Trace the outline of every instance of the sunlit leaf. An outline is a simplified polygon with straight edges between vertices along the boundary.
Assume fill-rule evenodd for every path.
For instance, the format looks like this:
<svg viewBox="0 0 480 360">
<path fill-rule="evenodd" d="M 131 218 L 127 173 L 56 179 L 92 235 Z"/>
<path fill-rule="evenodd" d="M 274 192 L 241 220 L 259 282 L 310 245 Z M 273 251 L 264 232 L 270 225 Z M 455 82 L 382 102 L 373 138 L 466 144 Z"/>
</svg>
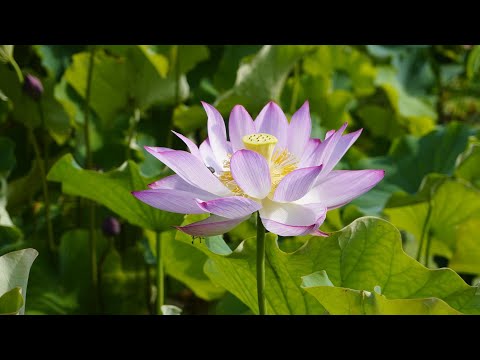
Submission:
<svg viewBox="0 0 480 360">
<path fill-rule="evenodd" d="M 391 300 L 382 295 L 378 294 L 374 291 L 357 290 L 340 287 L 335 287 L 330 281 L 325 271 L 322 271 L 303 277 L 303 288 L 309 293 L 316 297 L 331 315 L 457 315 L 462 314 L 455 310 L 442 300 L 436 298 L 414 299 L 399 299 Z"/>
<path fill-rule="evenodd" d="M 321 314 L 325 309 L 301 288 L 301 277 L 324 269 L 335 286 L 372 291 L 379 285 L 387 299 L 418 299 L 435 297 L 444 301 L 453 308 L 463 313 L 480 313 L 480 298 L 476 293 L 476 288 L 468 286 L 456 273 L 449 269 L 437 270 L 429 270 L 404 253 L 401 247 L 401 240 L 399 231 L 386 221 L 375 218 L 366 217 L 357 220 L 345 228 L 327 238 L 312 238 L 296 252 L 288 254 L 279 249 L 274 234 L 266 234 L 266 291 L 267 313 L 272 314 Z M 219 240 L 195 243 L 210 259 L 205 266 L 205 271 L 210 278 L 236 296 L 250 308 L 254 313 L 258 313 L 256 293 L 256 238 L 246 239 L 234 252 L 220 252 L 214 248 L 227 246 Z M 176 238 L 190 244 L 189 237 L 179 233 Z"/>
<path fill-rule="evenodd" d="M 23 303 L 22 291 L 20 287 L 17 287 L 1 295 L 0 296 L 0 315 L 12 315 L 17 314 L 22 307 L 24 302 Z"/>
<path fill-rule="evenodd" d="M 392 223 L 400 229 L 405 230 L 412 234 L 416 241 L 416 246 L 411 249 L 411 256 L 415 254 L 422 237 L 424 226 L 427 226 L 424 238 L 431 237 L 431 245 L 430 256 L 439 255 L 452 260 L 448 265 L 456 271 L 472 273 L 480 273 L 480 264 L 478 260 L 480 249 L 478 219 L 480 215 L 480 191 L 474 188 L 465 182 L 452 180 L 444 177 L 435 187 L 432 192 L 430 202 L 427 198 L 418 196 L 419 201 L 412 201 L 403 205 L 398 200 L 394 207 L 385 209 L 386 214 Z M 431 214 L 427 225 L 426 224 L 429 206 L 431 207 Z"/>
<path fill-rule="evenodd" d="M 11 252 L 0 257 L 0 294 L 3 294 L 17 287 L 21 288 L 21 292 L 23 300 L 23 306 L 21 306 L 18 312 L 22 315 L 25 311 L 25 303 L 28 279 L 30 269 L 35 259 L 39 255 L 36 250 L 30 248 Z"/>
<path fill-rule="evenodd" d="M 55 163 L 48 174 L 48 180 L 62 182 L 62 191 L 67 194 L 81 196 L 98 202 L 124 218 L 132 224 L 156 231 L 163 231 L 181 223 L 183 216 L 179 214 L 170 213 L 159 210 L 142 203 L 131 194 L 132 191 L 147 189 L 147 185 L 154 179 L 148 179 L 141 176 L 138 166 L 132 161 L 127 162 L 118 169 L 105 173 L 83 169 L 76 163 L 71 154 L 67 154 Z"/>
</svg>

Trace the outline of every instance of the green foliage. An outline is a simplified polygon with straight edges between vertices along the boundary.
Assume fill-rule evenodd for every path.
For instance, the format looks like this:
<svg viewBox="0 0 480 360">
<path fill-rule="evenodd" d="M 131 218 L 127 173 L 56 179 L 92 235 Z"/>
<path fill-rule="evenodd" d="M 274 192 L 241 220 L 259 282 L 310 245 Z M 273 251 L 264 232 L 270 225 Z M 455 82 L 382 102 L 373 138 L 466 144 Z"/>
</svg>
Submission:
<svg viewBox="0 0 480 360">
<path fill-rule="evenodd" d="M 410 253 L 418 252 L 418 244 L 422 237 L 431 241 L 430 255 L 440 255 L 449 259 L 449 266 L 456 271 L 470 273 L 480 273 L 480 265 L 477 260 L 480 255 L 480 243 L 476 240 L 480 235 L 479 229 L 480 207 L 480 191 L 460 180 L 451 180 L 445 177 L 441 177 L 432 182 L 424 182 L 421 192 L 426 193 L 426 196 L 418 196 L 402 202 L 398 199 L 385 212 L 391 222 L 400 229 L 406 230 L 414 236 L 417 246 L 411 247 Z"/>
<path fill-rule="evenodd" d="M 14 150 L 15 144 L 9 139 L 4 137 L 0 137 L 0 154 L 2 154 L 0 161 L 0 255 L 4 253 L 21 238 L 21 231 L 14 225 L 6 208 L 7 204 L 7 178 L 15 165 L 16 161 L 14 154 Z"/>
<path fill-rule="evenodd" d="M 311 46 L 295 46 L 291 45 L 287 46 L 265 46 L 248 62 L 243 63 L 238 69 L 235 83 L 232 88 L 219 97 L 215 105 L 222 114 L 228 114 L 235 104 L 243 104 L 252 115 L 257 114 L 266 103 L 271 100 L 279 100 L 283 86 L 286 79 L 295 64 L 306 54 L 313 49 Z"/>
<path fill-rule="evenodd" d="M 480 46 L 475 46 L 471 52 L 470 53 L 468 57 L 466 68 L 467 76 L 471 79 L 478 75 L 480 68 Z"/>
<path fill-rule="evenodd" d="M 53 166 L 48 175 L 48 180 L 62 182 L 62 191 L 67 194 L 81 196 L 95 201 L 107 207 L 129 221 L 131 224 L 157 231 L 163 231 L 175 224 L 181 224 L 182 215 L 160 211 L 140 202 L 130 193 L 135 190 L 144 189 L 154 180 L 144 178 L 140 173 L 137 165 L 131 161 L 126 163 L 120 168 L 107 173 L 83 169 L 76 163 L 71 154 L 67 154 L 63 157 Z"/>
<path fill-rule="evenodd" d="M 435 298 L 421 299 L 403 299 L 389 300 L 384 296 L 375 292 L 360 290 L 356 290 L 340 287 L 335 287 L 330 281 L 325 271 L 322 271 L 303 277 L 303 287 L 306 291 L 314 296 L 327 310 L 330 314 L 337 315 L 458 315 L 460 313 L 449 306 L 443 301 Z"/>
<path fill-rule="evenodd" d="M 13 315 L 17 314 L 22 307 L 24 303 L 22 295 L 21 287 L 16 287 L 0 296 L 0 315 Z"/>
<path fill-rule="evenodd" d="M 367 313 L 426 313 L 430 307 L 437 303 L 431 310 L 432 313 L 459 312 L 480 314 L 480 298 L 476 293 L 476 288 L 468 286 L 461 278 L 450 269 L 438 270 L 428 270 L 407 255 L 402 251 L 400 234 L 393 226 L 384 220 L 366 217 L 358 220 L 327 238 L 311 238 L 298 250 L 292 253 L 286 253 L 279 249 L 276 236 L 267 233 L 266 246 L 267 261 L 266 268 L 266 288 L 267 310 L 268 314 L 322 314 L 325 310 L 337 314 L 348 314 L 348 303 L 354 297 L 359 299 L 363 296 L 360 290 L 373 292 L 376 287 L 380 287 L 385 298 L 380 297 L 380 309 L 370 309 Z M 210 258 L 205 264 L 205 272 L 210 278 L 236 296 L 250 308 L 254 313 L 258 312 L 256 293 L 256 238 L 248 238 L 232 252 L 223 240 L 207 238 L 204 243 L 194 245 Z M 338 290 L 326 289 L 308 289 L 320 302 L 316 303 L 313 298 L 302 290 L 302 276 L 325 270 L 332 282 L 326 283 L 303 280 L 303 287 L 330 286 L 355 290 L 346 291 L 343 305 L 332 300 L 339 294 Z M 178 239 L 190 244 L 190 237 L 179 233 Z M 419 299 L 417 301 L 396 301 L 400 299 Z M 351 313 L 358 313 L 362 311 L 351 309 Z M 439 299 L 425 299 L 434 297 Z M 403 302 L 409 306 L 402 306 Z"/>
<path fill-rule="evenodd" d="M 266 292 L 268 314 L 479 314 L 477 288 L 467 285 L 455 272 L 467 280 L 479 274 L 480 240 L 480 154 L 478 137 L 480 114 L 480 47 L 463 45 L 275 45 L 0 45 L 0 255 L 17 259 L 19 265 L 0 269 L 0 313 L 23 313 L 28 270 L 36 254 L 34 247 L 41 253 L 30 275 L 27 314 L 150 314 L 155 312 L 157 259 L 156 240 L 158 234 L 166 277 L 164 314 L 250 314 L 258 312 L 256 288 L 256 225 L 254 216 L 222 236 L 194 240 L 172 227 L 200 220 L 207 216 L 166 213 L 138 201 L 130 192 L 146 189 L 148 184 L 172 173 L 142 147 L 157 146 L 186 150 L 185 144 L 169 130 L 180 132 L 198 145 L 207 137 L 207 117 L 200 100 L 216 105 L 226 121 L 234 105 L 242 104 L 254 118 L 269 100 L 277 101 L 289 118 L 308 99 L 312 118 L 312 137 L 324 139 L 326 132 L 348 122 L 348 133 L 363 128 L 363 133 L 338 164 L 337 169 L 385 169 L 385 178 L 376 187 L 347 205 L 330 211 L 321 229 L 332 234 L 327 238 L 267 236 Z M 23 90 L 22 75 L 35 74 L 45 89 L 39 102 L 34 100 Z M 120 233 L 112 237 L 101 232 L 103 220 L 113 213 L 121 225 Z M 96 264 L 91 262 L 90 233 L 95 237 Z M 52 223 L 54 245 L 48 246 L 47 224 Z M 92 264 L 98 268 L 98 290 L 94 285 Z M 86 96 L 91 68 L 90 98 Z M 49 178 L 44 184 L 42 166 Z"/>
<path fill-rule="evenodd" d="M 70 134 L 70 126 L 68 117 L 61 104 L 54 98 L 53 93 L 55 83 L 53 79 L 45 79 L 43 82 L 44 91 L 40 101 L 35 101 L 22 90 L 22 85 L 19 81 L 14 71 L 10 70 L 6 66 L 0 65 L 0 79 L 1 89 L 12 105 L 11 115 L 13 119 L 31 128 L 37 128 L 42 124 L 40 112 L 43 112 L 43 116 L 45 120 L 45 126 L 54 140 L 59 144 L 64 144 Z"/>
<path fill-rule="evenodd" d="M 204 264 L 207 259 L 206 255 L 186 244 L 175 240 L 176 231 L 166 231 L 161 234 L 162 250 L 164 254 L 165 262 L 165 270 L 169 275 L 185 284 L 194 292 L 196 296 L 205 300 L 213 300 L 221 297 L 224 293 L 224 289 L 212 283 L 203 271 Z M 154 234 L 150 233 L 149 239 L 150 247 L 154 250 Z"/>
<path fill-rule="evenodd" d="M 457 160 L 458 164 L 454 174 L 458 177 L 465 179 L 476 187 L 480 189 L 480 167 L 477 165 L 480 164 L 480 142 L 473 142 L 469 147 Z"/>
<path fill-rule="evenodd" d="M 4 313 L 16 313 L 23 314 L 25 310 L 25 302 L 28 278 L 31 266 L 38 255 L 36 250 L 30 248 L 28 249 L 14 251 L 4 255 L 0 256 L 0 314 Z"/>
</svg>

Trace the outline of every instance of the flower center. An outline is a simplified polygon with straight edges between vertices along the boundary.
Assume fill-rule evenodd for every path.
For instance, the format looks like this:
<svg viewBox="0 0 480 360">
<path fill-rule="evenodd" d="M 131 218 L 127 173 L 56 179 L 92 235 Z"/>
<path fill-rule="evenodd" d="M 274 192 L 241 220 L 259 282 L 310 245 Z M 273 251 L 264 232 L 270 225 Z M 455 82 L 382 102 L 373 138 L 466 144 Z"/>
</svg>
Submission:
<svg viewBox="0 0 480 360">
<path fill-rule="evenodd" d="M 273 196 L 276 189 L 281 180 L 288 174 L 298 168 L 298 159 L 286 149 L 280 149 L 274 152 L 274 149 L 278 141 L 276 137 L 272 135 L 263 133 L 245 135 L 242 140 L 247 150 L 254 151 L 265 157 L 269 165 L 272 185 L 269 197 Z M 224 161 L 224 169 L 228 169 L 219 176 L 220 181 L 237 196 L 241 196 L 248 197 L 234 180 L 230 170 L 230 159 L 232 155 L 228 153 L 228 157 Z"/>
<path fill-rule="evenodd" d="M 273 195 L 278 185 L 283 178 L 298 167 L 298 159 L 286 149 L 281 150 L 277 151 L 273 154 L 272 160 L 270 164 L 270 172 L 272 184 L 271 194 Z"/>
<path fill-rule="evenodd" d="M 254 151 L 258 153 L 264 157 L 269 163 L 272 158 L 274 148 L 278 141 L 276 137 L 272 135 L 264 133 L 257 133 L 255 134 L 245 135 L 242 139 L 246 149 Z"/>
</svg>

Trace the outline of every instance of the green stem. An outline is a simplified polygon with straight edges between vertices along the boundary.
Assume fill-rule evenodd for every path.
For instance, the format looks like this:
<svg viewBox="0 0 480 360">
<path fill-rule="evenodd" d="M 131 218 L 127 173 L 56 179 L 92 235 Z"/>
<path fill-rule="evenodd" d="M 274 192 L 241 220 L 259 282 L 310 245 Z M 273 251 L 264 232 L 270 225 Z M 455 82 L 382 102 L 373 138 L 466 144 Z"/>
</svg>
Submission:
<svg viewBox="0 0 480 360">
<path fill-rule="evenodd" d="M 44 173 L 46 177 L 47 172 L 48 174 L 49 166 L 49 159 L 47 137 L 47 131 L 46 129 L 43 108 L 41 100 L 38 100 L 38 110 L 41 121 L 42 132 L 43 154 L 43 163 Z M 45 187 L 44 193 L 46 210 L 45 209 L 47 227 L 50 250 L 56 247 L 54 238 L 52 222 L 50 215 L 50 201 L 49 196 L 48 183 L 45 177 Z"/>
<path fill-rule="evenodd" d="M 265 229 L 261 221 L 259 212 L 257 215 L 257 272 L 257 289 L 259 312 L 260 315 L 266 315 L 266 304 L 264 291 L 265 281 Z"/>
<path fill-rule="evenodd" d="M 170 62 L 174 65 L 175 84 L 174 93 L 174 103 L 172 109 L 170 120 L 170 130 L 174 129 L 173 128 L 174 120 L 174 116 L 175 110 L 179 103 L 180 99 L 180 75 L 181 77 L 179 66 L 179 46 L 177 45 L 172 46 Z M 166 137 L 166 147 L 171 149 L 174 137 L 172 132 L 168 130 Z"/>
<path fill-rule="evenodd" d="M 95 310 L 98 310 L 99 306 L 98 300 L 100 296 L 98 284 L 98 273 L 97 252 L 97 248 L 95 232 L 95 204 L 92 200 L 89 205 L 89 234 L 90 256 L 91 266 L 93 295 L 95 298 L 93 304 Z"/>
<path fill-rule="evenodd" d="M 162 311 L 161 308 L 164 303 L 164 267 L 163 256 L 161 247 L 160 234 L 158 231 L 156 234 L 156 244 L 157 266 L 156 282 L 157 292 L 157 303 L 156 301 L 157 309 L 157 315 L 162 315 Z"/>
<path fill-rule="evenodd" d="M 114 240 L 112 236 L 108 236 L 110 237 L 107 237 L 107 243 L 108 241 L 107 247 L 101 256 L 99 260 L 98 267 L 98 279 L 97 281 L 99 290 L 101 289 L 103 278 L 102 279 L 104 266 L 108 255 L 113 248 L 114 242 Z M 99 291 L 97 295 L 99 296 L 98 301 L 100 308 L 100 309 L 103 314 L 105 308 L 102 295 Z"/>
<path fill-rule="evenodd" d="M 41 177 L 42 185 L 45 207 L 45 217 L 47 226 L 48 238 L 48 246 L 50 251 L 53 252 L 55 251 L 55 245 L 53 235 L 53 230 L 52 225 L 50 219 L 50 203 L 49 199 L 48 186 L 46 176 L 46 171 L 44 166 L 44 162 L 41 156 L 39 146 L 32 128 L 28 128 L 29 137 L 34 149 L 35 155 L 39 168 Z"/>
<path fill-rule="evenodd" d="M 444 123 L 446 122 L 444 107 L 444 88 L 441 75 L 441 71 L 440 66 L 438 62 L 435 58 L 435 52 L 433 44 L 429 51 L 430 62 L 435 79 L 435 83 L 438 93 L 438 99 L 436 107 L 437 112 L 438 116 L 438 123 Z"/>
<path fill-rule="evenodd" d="M 425 266 L 428 267 L 429 267 L 430 250 L 431 244 L 431 237 L 428 233 L 426 236 L 426 247 L 425 262 Z"/>
<path fill-rule="evenodd" d="M 300 66 L 297 62 L 294 67 L 294 85 L 293 85 L 291 101 L 290 108 L 290 114 L 293 114 L 295 110 L 298 98 L 298 94 L 300 89 L 300 80 L 299 76 L 300 70 Z"/>
<path fill-rule="evenodd" d="M 95 222 L 95 204 L 92 200 L 89 205 L 89 237 L 92 284 L 94 299 L 93 303 L 94 305 L 94 309 L 97 310 L 99 305 L 98 302 L 99 297 L 98 278 L 97 256 L 96 251 Z M 88 70 L 84 109 L 84 132 L 86 152 L 85 168 L 90 169 L 92 166 L 92 158 L 89 134 L 89 123 L 90 103 L 91 87 L 93 74 L 95 50 L 95 46 L 90 46 L 90 52 L 89 65 Z"/>
<path fill-rule="evenodd" d="M 428 234 L 430 218 L 431 217 L 432 209 L 431 203 L 429 200 L 428 205 L 427 215 L 424 224 L 423 223 L 422 233 L 416 258 L 417 261 L 420 261 L 422 251 L 424 242 L 427 237 L 427 244 L 426 255 L 427 257 L 425 261 L 425 265 L 428 266 L 428 258 L 429 254 L 430 240 Z"/>
<path fill-rule="evenodd" d="M 139 109 L 135 109 L 133 115 L 130 120 L 130 125 L 128 130 L 127 141 L 126 155 L 126 159 L 129 160 L 131 159 L 130 148 L 133 137 L 135 132 L 136 126 L 140 120 L 140 111 Z"/>
<path fill-rule="evenodd" d="M 10 63 L 13 67 L 21 84 L 25 83 L 24 82 L 24 77 L 22 72 L 19 66 L 16 61 L 12 58 L 10 59 Z"/>
<path fill-rule="evenodd" d="M 175 74 L 175 97 L 174 101 L 175 101 L 174 105 L 177 106 L 179 102 L 180 79 L 179 58 L 179 46 L 175 44 L 174 49 L 174 54 Z"/>
<path fill-rule="evenodd" d="M 85 98 L 84 115 L 84 136 L 86 151 L 86 168 L 91 168 L 92 164 L 92 159 L 90 143 L 89 134 L 89 115 L 90 111 L 89 107 L 91 91 L 91 85 L 92 81 L 94 64 L 95 46 L 90 46 L 90 55 L 88 71 L 87 76 L 87 82 Z"/>
</svg>

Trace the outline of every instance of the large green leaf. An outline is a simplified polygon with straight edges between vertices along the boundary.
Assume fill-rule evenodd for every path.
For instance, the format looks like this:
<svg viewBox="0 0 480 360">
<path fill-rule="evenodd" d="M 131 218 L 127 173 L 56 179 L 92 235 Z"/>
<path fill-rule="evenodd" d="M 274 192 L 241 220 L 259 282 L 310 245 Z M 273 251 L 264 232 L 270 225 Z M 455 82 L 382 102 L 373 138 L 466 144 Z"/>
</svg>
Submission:
<svg viewBox="0 0 480 360">
<path fill-rule="evenodd" d="M 361 118 L 363 123 L 373 136 L 378 137 L 383 137 L 392 140 L 407 133 L 399 122 L 396 114 L 391 110 L 387 108 L 376 105 L 369 105 L 362 106 L 358 111 L 358 114 Z"/>
<path fill-rule="evenodd" d="M 100 231 L 96 231 L 98 270 L 100 274 L 100 303 L 102 307 L 101 311 L 110 314 L 147 314 L 147 303 L 146 290 L 149 285 L 146 279 L 145 265 L 140 247 L 135 245 L 127 249 L 123 256 L 118 252 L 113 244 L 109 246 L 107 241 Z M 74 293 L 79 305 L 76 311 L 82 313 L 87 313 L 91 308 L 91 304 L 95 294 L 92 289 L 91 270 L 89 251 L 89 235 L 87 230 L 77 229 L 63 233 L 59 249 L 60 259 L 59 267 L 61 284 L 67 292 Z"/>
<path fill-rule="evenodd" d="M 46 68 L 49 75 L 58 80 L 61 76 L 70 63 L 72 55 L 85 49 L 85 45 L 34 45 L 33 47 L 34 49 L 40 57 L 42 62 L 42 65 Z"/>
<path fill-rule="evenodd" d="M 236 72 L 241 63 L 242 59 L 259 51 L 261 47 L 260 45 L 225 45 L 223 54 L 214 77 L 214 86 L 220 91 L 224 91 L 232 87 L 235 81 Z"/>
<path fill-rule="evenodd" d="M 418 196 L 403 204 L 397 199 L 392 205 L 393 207 L 385 209 L 385 213 L 393 224 L 400 229 L 405 230 L 412 234 L 416 240 L 416 245 L 411 248 L 412 255 L 416 252 L 425 227 L 424 242 L 430 237 L 431 245 L 430 255 L 440 255 L 451 259 L 449 266 L 459 272 L 480 273 L 480 264 L 477 259 L 480 254 L 480 229 L 479 225 L 480 211 L 480 191 L 461 180 L 452 180 L 444 177 L 439 179 L 437 185 L 431 191 L 431 196 Z M 421 188 L 419 192 L 427 192 L 422 188 L 429 188 L 428 183 Z M 430 218 L 427 222 L 429 208 L 430 206 Z"/>
<path fill-rule="evenodd" d="M 328 78 L 337 76 L 343 72 L 351 79 L 351 89 L 357 96 L 365 96 L 373 93 L 375 89 L 374 86 L 376 71 L 370 59 L 365 55 L 350 46 L 328 45 L 319 46 L 315 52 L 305 58 L 303 67 L 306 73 L 313 75 L 320 75 Z"/>
<path fill-rule="evenodd" d="M 165 57 L 169 59 L 169 68 L 168 72 L 173 75 L 176 74 L 186 74 L 196 66 L 196 64 L 209 58 L 209 49 L 203 45 L 176 45 L 164 46 L 159 45 L 150 47 Z"/>
<path fill-rule="evenodd" d="M 16 161 L 14 152 L 15 144 L 9 139 L 5 137 L 0 137 L 0 155 L 1 153 L 0 162 L 0 177 L 7 177 L 12 169 L 15 165 Z"/>
<path fill-rule="evenodd" d="M 13 315 L 18 313 L 22 307 L 24 302 L 23 301 L 22 292 L 20 287 L 16 287 L 2 295 L 0 295 L 0 315 Z"/>
<path fill-rule="evenodd" d="M 266 239 L 266 289 L 267 313 L 272 314 L 322 314 L 324 309 L 317 300 L 305 293 L 301 287 L 301 277 L 315 272 L 324 270 L 328 273 L 333 285 L 354 289 L 372 291 L 379 286 L 383 295 L 390 299 L 419 299 L 435 297 L 444 301 L 455 310 L 466 313 L 480 313 L 480 296 L 476 294 L 477 289 L 466 284 L 456 273 L 449 269 L 429 270 L 404 253 L 401 246 L 401 236 L 397 229 L 389 223 L 377 218 L 365 217 L 355 221 L 347 227 L 324 238 L 314 237 L 298 250 L 289 254 L 282 251 L 278 248 L 275 235 L 268 233 Z M 246 239 L 233 253 L 221 239 L 207 239 L 204 243 L 195 242 L 194 246 L 204 251 L 210 259 L 205 266 L 205 271 L 210 278 L 236 296 L 254 312 L 258 312 L 256 294 L 256 238 Z M 177 238 L 191 245 L 190 237 L 178 233 Z"/>
<path fill-rule="evenodd" d="M 163 55 L 156 52 L 150 47 L 143 45 L 136 46 L 108 46 L 107 48 L 113 55 L 101 49 L 96 51 L 93 68 L 91 91 L 90 106 L 102 120 L 107 127 L 112 125 L 120 112 L 133 113 L 134 109 L 144 110 L 157 103 L 173 103 L 178 93 L 179 100 L 185 99 L 188 92 L 188 85 L 184 76 L 180 76 L 178 80 L 174 75 L 168 72 L 169 64 L 168 59 Z M 81 97 L 85 97 L 90 56 L 90 52 L 83 52 L 74 55 L 72 64 L 68 67 L 64 75 L 68 84 L 72 86 Z"/>
<path fill-rule="evenodd" d="M 476 45 L 469 54 L 466 67 L 466 72 L 469 79 L 473 79 L 476 75 L 477 76 L 480 70 L 480 46 Z"/>
<path fill-rule="evenodd" d="M 380 157 L 363 159 L 358 163 L 358 168 L 381 168 L 386 170 L 385 178 L 383 182 L 395 185 L 408 192 L 413 193 L 417 190 L 421 182 L 426 175 L 430 173 L 440 173 L 448 175 L 452 175 L 454 171 L 457 156 L 465 150 L 471 130 L 465 125 L 454 122 L 445 127 L 441 127 L 425 136 L 421 137 L 410 135 L 405 136 L 394 142 L 388 155 Z"/>
<path fill-rule="evenodd" d="M 0 254 L 2 254 L 7 248 L 18 240 L 21 236 L 21 231 L 13 223 L 6 209 L 7 203 L 7 182 L 6 180 L 12 169 L 15 165 L 16 161 L 14 154 L 14 150 L 15 144 L 9 139 L 4 137 L 0 137 L 0 155 L 1 153 L 0 162 Z"/>
<path fill-rule="evenodd" d="M 205 128 L 207 123 L 207 117 L 204 109 L 199 105 L 194 105 L 189 107 L 183 104 L 182 104 L 174 109 L 173 120 L 173 124 L 184 133 L 189 133 L 194 131 L 200 128 Z"/>
<path fill-rule="evenodd" d="M 163 231 L 181 223 L 183 216 L 179 214 L 168 213 L 149 206 L 136 199 L 131 193 L 133 191 L 146 189 L 148 184 L 154 180 L 142 177 L 138 167 L 133 161 L 129 161 L 117 169 L 106 173 L 83 169 L 76 163 L 71 154 L 66 154 L 53 165 L 48 175 L 48 180 L 62 182 L 62 191 L 67 194 L 79 196 L 91 199 L 105 206 L 130 222 L 131 224 L 157 231 Z"/>
<path fill-rule="evenodd" d="M 480 142 L 473 142 L 469 147 L 458 159 L 458 164 L 454 174 L 458 177 L 462 178 L 468 181 L 478 188 L 480 188 Z"/>
<path fill-rule="evenodd" d="M 0 63 L 6 63 L 10 62 L 13 57 L 13 51 L 14 45 L 0 45 Z"/>
<path fill-rule="evenodd" d="M 189 245 L 179 241 L 175 240 L 176 230 L 172 231 L 166 231 L 161 234 L 160 237 L 165 265 L 165 271 L 171 276 L 187 285 L 197 296 L 208 301 L 216 299 L 225 293 L 224 289 L 214 284 L 205 274 L 203 270 L 205 262 L 208 258 L 205 254 Z M 151 232 L 147 232 L 151 249 L 155 249 L 155 235 Z"/>
<path fill-rule="evenodd" d="M 288 45 L 281 45 L 277 46 L 265 46 L 247 63 L 243 63 L 238 70 L 234 87 L 225 93 L 217 100 L 216 105 L 219 110 L 222 114 L 228 114 L 235 104 L 241 104 L 247 108 L 249 112 L 253 115 L 257 114 L 262 107 L 270 100 L 274 100 L 278 101 L 286 79 L 296 63 L 306 54 L 314 48 L 310 46 Z"/>
<path fill-rule="evenodd" d="M 402 249 L 400 233 L 389 223 L 381 219 L 366 217 L 357 220 L 341 231 L 331 235 L 330 239 L 337 242 L 341 250 L 341 255 L 337 260 L 339 264 L 338 270 L 325 268 L 333 285 L 353 289 L 371 291 L 377 290 L 388 299 L 418 299 L 435 297 L 444 301 L 458 311 L 468 313 L 480 313 L 480 296 L 476 294 L 477 288 L 469 286 L 453 271 L 449 269 L 429 270 L 405 254 Z"/>
<path fill-rule="evenodd" d="M 307 298 L 300 288 L 301 276 L 315 269 L 316 262 L 293 259 L 287 254 L 282 252 L 278 247 L 276 240 L 276 235 L 268 233 L 266 238 L 267 248 L 266 284 L 267 310 L 269 314 L 301 314 L 310 313 L 314 314 L 323 313 L 323 308 L 312 298 Z M 200 244 L 197 240 L 194 245 L 203 251 L 211 259 L 205 263 L 204 270 L 211 280 L 228 290 L 248 306 L 254 313 L 258 313 L 256 291 L 256 238 L 246 239 L 233 253 L 223 240 L 218 238 L 212 239 L 207 239 Z M 191 244 L 191 238 L 179 233 L 177 238 Z"/>
<path fill-rule="evenodd" d="M 331 315 L 457 315 L 462 313 L 455 310 L 442 300 L 436 298 L 414 299 L 402 299 L 390 300 L 378 293 L 364 290 L 357 290 L 340 287 L 335 287 L 330 281 L 325 271 L 322 271 L 303 277 L 302 287 L 309 293 L 313 295 L 326 309 Z"/>
<path fill-rule="evenodd" d="M 27 286 L 30 269 L 34 261 L 38 254 L 38 252 L 34 249 L 28 248 L 30 249 L 25 249 L 11 252 L 0 257 L 0 294 L 3 294 L 19 286 L 22 290 L 22 296 L 24 300 L 23 306 L 20 308 L 19 313 L 23 314 L 25 310 L 25 303 Z"/>
<path fill-rule="evenodd" d="M 34 100 L 24 92 L 20 83 L 14 71 L 9 69 L 5 66 L 0 66 L 0 88 L 10 100 L 13 106 L 11 115 L 15 120 L 24 124 L 28 127 L 35 128 L 41 125 L 41 120 L 38 102 Z M 41 79 L 44 88 L 44 92 L 40 101 L 45 121 L 45 125 L 53 139 L 59 144 L 63 144 L 70 135 L 70 124 L 68 116 L 63 107 L 53 96 L 53 92 L 55 84 L 54 79 L 49 78 L 45 79 Z"/>
<path fill-rule="evenodd" d="M 423 135 L 433 130 L 437 115 L 432 105 L 408 94 L 404 87 L 397 77 L 395 72 L 392 68 L 381 66 L 378 70 L 375 82 L 377 86 L 381 87 L 386 93 L 391 104 L 396 113 L 405 119 L 406 125 L 412 134 L 419 135 Z"/>
</svg>

